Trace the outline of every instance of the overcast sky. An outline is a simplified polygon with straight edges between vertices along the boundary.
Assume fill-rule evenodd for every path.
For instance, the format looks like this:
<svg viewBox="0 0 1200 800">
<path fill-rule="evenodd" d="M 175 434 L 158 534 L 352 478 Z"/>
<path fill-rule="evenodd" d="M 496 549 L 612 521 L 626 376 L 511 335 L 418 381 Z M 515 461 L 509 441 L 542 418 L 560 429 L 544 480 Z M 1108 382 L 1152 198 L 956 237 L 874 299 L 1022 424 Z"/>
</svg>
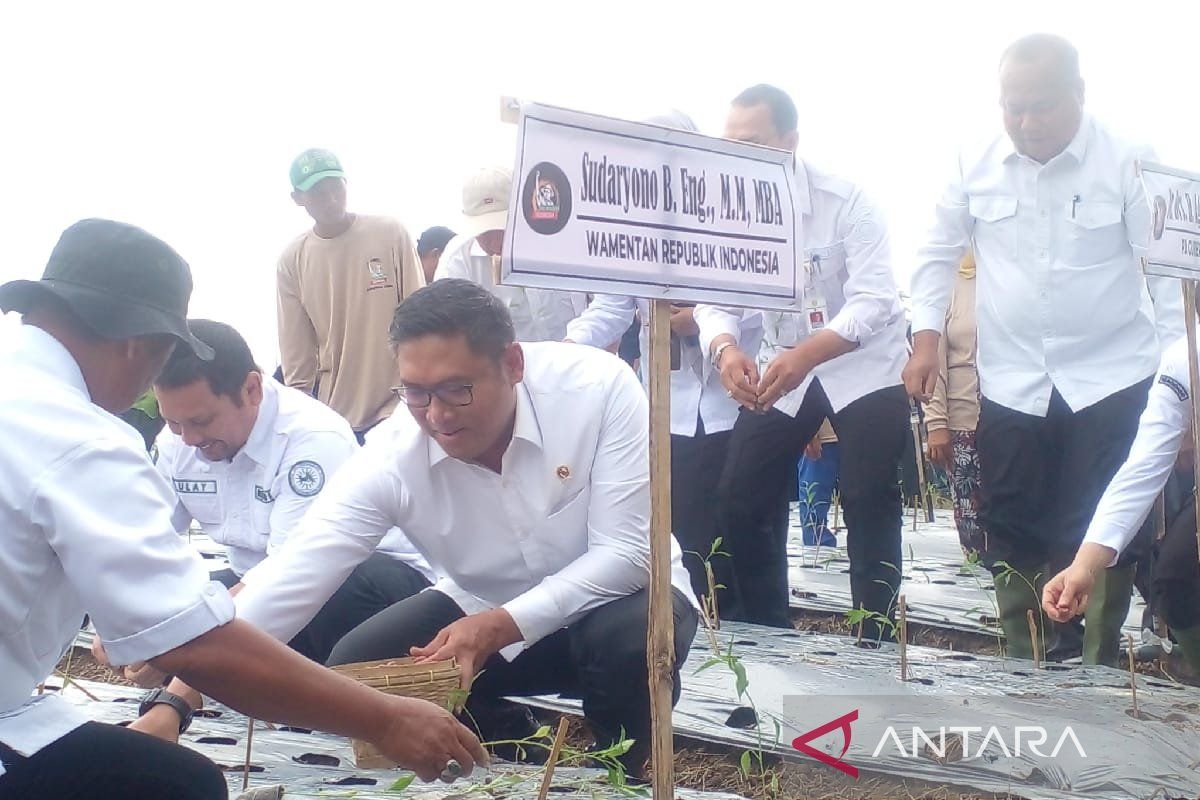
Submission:
<svg viewBox="0 0 1200 800">
<path fill-rule="evenodd" d="M 287 169 L 293 156 L 311 145 L 334 149 L 348 170 L 351 210 L 396 215 L 415 236 L 427 225 L 457 223 L 461 179 L 480 165 L 513 163 L 514 129 L 498 120 L 499 97 L 503 94 L 634 119 L 677 108 L 693 116 L 704 133 L 719 134 L 729 99 L 748 84 L 770 81 L 790 91 L 800 109 L 800 157 L 857 181 L 881 206 L 891 225 L 897 277 L 905 288 L 914 253 L 959 145 L 999 131 L 996 61 L 1005 44 L 1025 33 L 1042 30 L 1067 35 L 1080 49 L 1089 111 L 1120 133 L 1155 145 L 1163 162 L 1200 171 L 1200 101 L 1194 33 L 1200 29 L 1200 4 L 1193 2 L 853 2 L 564 2 L 286 2 L 133 3 L 9 3 L 0 37 L 0 131 L 5 189 L 0 195 L 5 246 L 0 279 L 39 276 L 59 231 L 80 217 L 104 216 L 138 224 L 167 240 L 191 263 L 196 281 L 192 314 L 229 321 L 246 335 L 263 367 L 276 366 L 274 268 L 280 250 L 309 223 L 288 196 Z"/>
</svg>

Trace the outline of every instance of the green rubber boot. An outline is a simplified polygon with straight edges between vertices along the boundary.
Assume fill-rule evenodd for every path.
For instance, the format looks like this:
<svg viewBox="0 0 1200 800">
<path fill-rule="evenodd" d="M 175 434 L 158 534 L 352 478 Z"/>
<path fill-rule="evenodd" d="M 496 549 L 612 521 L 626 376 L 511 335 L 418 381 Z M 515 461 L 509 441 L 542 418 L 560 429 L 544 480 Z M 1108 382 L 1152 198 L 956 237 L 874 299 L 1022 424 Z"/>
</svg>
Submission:
<svg viewBox="0 0 1200 800">
<path fill-rule="evenodd" d="M 1040 609 L 1041 590 L 1044 582 L 1042 573 L 1030 570 L 995 574 L 994 583 L 1001 627 L 1005 635 L 1007 656 L 1014 658 L 1032 660 L 1034 655 L 1028 619 L 1028 613 L 1032 610 L 1037 632 L 1039 651 L 1044 651 L 1044 622 Z"/>
<path fill-rule="evenodd" d="M 1128 614 L 1135 575 L 1135 565 L 1108 568 L 1100 572 L 1089 599 L 1085 614 L 1082 660 L 1084 665 L 1118 666 L 1123 637 L 1122 626 Z"/>
<path fill-rule="evenodd" d="M 1183 630 L 1171 628 L 1171 634 L 1179 647 L 1186 662 L 1195 675 L 1200 675 L 1200 626 Z"/>
</svg>

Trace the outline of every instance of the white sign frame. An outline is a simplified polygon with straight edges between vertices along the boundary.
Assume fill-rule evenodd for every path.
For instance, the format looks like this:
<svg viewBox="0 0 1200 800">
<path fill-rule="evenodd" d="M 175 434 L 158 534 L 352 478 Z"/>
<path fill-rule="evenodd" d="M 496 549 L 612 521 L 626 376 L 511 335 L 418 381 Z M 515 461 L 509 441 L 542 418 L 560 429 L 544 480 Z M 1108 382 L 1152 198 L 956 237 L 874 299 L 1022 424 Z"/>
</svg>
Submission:
<svg viewBox="0 0 1200 800">
<path fill-rule="evenodd" d="M 522 103 L 505 241 L 500 268 L 500 284 L 557 290 L 613 294 L 650 299 L 803 312 L 803 254 L 799 217 L 794 211 L 799 191 L 795 177 L 795 157 L 791 152 L 706 136 L 694 132 L 629 121 L 535 103 Z M 681 280 L 677 273 L 673 278 L 662 264 L 650 264 L 635 278 L 628 263 L 608 268 L 593 258 L 576 273 L 566 273 L 520 256 L 530 237 L 536 237 L 522 211 L 524 186 L 539 157 L 527 152 L 527 136 L 546 126 L 573 128 L 590 137 L 648 141 L 663 145 L 666 151 L 676 148 L 694 158 L 701 152 L 711 161 L 740 159 L 755 162 L 755 168 L 772 176 L 782 202 L 783 236 L 769 237 L 762 233 L 733 233 L 652 223 L 634 219 L 625 220 L 588 215 L 573 216 L 566 224 L 588 223 L 665 231 L 732 242 L 747 240 L 778 248 L 779 270 L 772 286 L 726 270 L 711 270 L 715 279 L 711 285 L 695 278 Z M 712 214 L 720 201 L 719 177 L 711 176 Z M 757 205 L 751 191 L 744 210 L 754 211 Z"/>
<path fill-rule="evenodd" d="M 1186 227 L 1171 224 L 1168 211 L 1169 200 L 1156 193 L 1156 183 L 1161 190 L 1164 182 L 1180 183 L 1185 182 L 1194 184 L 1189 193 L 1200 199 L 1200 174 L 1165 166 L 1154 162 L 1138 161 L 1135 168 L 1144 188 L 1151 215 L 1151 228 L 1146 255 L 1141 258 L 1143 271 L 1149 275 L 1170 277 L 1191 281 L 1200 280 L 1200 251 L 1195 255 L 1179 256 L 1176 249 L 1169 244 L 1173 240 L 1187 236 L 1200 243 L 1200 208 L 1193 209 L 1198 220 Z M 1169 233 L 1181 234 L 1172 238 Z M 1168 244 L 1162 244 L 1164 238 Z"/>
</svg>

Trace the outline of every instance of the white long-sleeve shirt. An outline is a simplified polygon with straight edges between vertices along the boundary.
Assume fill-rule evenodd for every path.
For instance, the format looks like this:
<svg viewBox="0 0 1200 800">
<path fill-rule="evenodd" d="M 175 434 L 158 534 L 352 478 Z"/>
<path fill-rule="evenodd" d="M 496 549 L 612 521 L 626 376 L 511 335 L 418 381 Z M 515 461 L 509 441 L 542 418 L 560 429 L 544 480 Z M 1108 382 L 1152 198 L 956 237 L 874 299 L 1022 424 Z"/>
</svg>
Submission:
<svg viewBox="0 0 1200 800">
<path fill-rule="evenodd" d="M 977 262 L 978 365 L 982 395 L 999 404 L 1027 414 L 1046 416 L 1053 388 L 1075 412 L 1153 375 L 1164 346 L 1183 334 L 1182 300 L 1177 280 L 1143 276 L 1137 258 L 1148 239 L 1151 219 L 1142 187 L 1134 172 L 1134 160 L 1152 158 L 1152 151 L 1123 142 L 1086 115 L 1074 139 L 1063 152 L 1043 165 L 1018 154 L 1007 137 L 997 137 L 981 154 L 960 156 L 957 173 L 937 205 L 936 220 L 921 251 L 912 277 L 913 331 L 942 330 L 959 262 L 973 239 Z"/>
<path fill-rule="evenodd" d="M 19 753 L 31 755 L 89 720 L 87 716 L 56 696 L 29 697 L 37 684 L 46 677 L 76 636 L 85 614 L 90 616 L 114 664 L 127 664 L 159 656 L 233 619 L 234 606 L 225 588 L 211 581 L 200 556 L 177 535 L 172 523 L 173 495 L 148 458 L 142 439 L 127 424 L 93 404 L 78 363 L 56 339 L 39 329 L 25 325 L 15 333 L 12 349 L 0 356 L 0 495 L 0 712 L 0 740 Z"/>
<path fill-rule="evenodd" d="M 513 438 L 503 456 L 501 474 L 448 456 L 402 408 L 394 425 L 368 442 L 331 480 L 285 548 L 267 558 L 244 577 L 246 588 L 236 598 L 239 615 L 284 641 L 301 629 L 391 526 L 400 527 L 441 577 L 433 588 L 450 596 L 468 615 L 503 606 L 516 622 L 524 640 L 501 651 L 507 658 L 603 604 L 638 591 L 648 584 L 650 510 L 647 400 L 632 370 L 613 355 L 576 344 L 549 343 L 525 344 L 525 376 L 515 389 L 517 402 Z M 678 545 L 672 539 L 672 585 L 694 601 Z"/>
<path fill-rule="evenodd" d="M 1120 553 L 1132 542 L 1170 476 L 1193 417 L 1186 339 L 1179 339 L 1168 348 L 1148 396 L 1147 405 L 1139 421 L 1138 430 L 1127 459 L 1114 476 L 1098 504 L 1085 536 L 1085 541 L 1109 547 Z"/>
<path fill-rule="evenodd" d="M 328 480 L 360 448 L 348 422 L 330 407 L 303 393 L 269 380 L 263 382 L 263 398 L 246 444 L 228 461 L 211 462 L 167 426 L 157 438 L 157 470 L 176 491 L 174 523 L 177 530 L 184 531 L 194 519 L 208 537 L 226 548 L 231 568 L 239 577 L 285 543 Z M 381 551 L 413 567 L 432 580 L 432 572 L 399 531 L 392 531 L 380 546 Z"/>
<path fill-rule="evenodd" d="M 900 383 L 900 374 L 907 357 L 906 324 L 892 269 L 889 239 L 885 223 L 871 202 L 850 182 L 818 171 L 804 162 L 796 162 L 797 189 L 796 212 L 802 216 L 799 228 L 804 250 L 803 274 L 797 286 L 802 286 L 806 304 L 817 297 L 824 300 L 826 328 L 858 346 L 854 351 L 820 365 L 794 390 L 777 401 L 776 408 L 794 417 L 813 378 L 819 378 L 835 412 L 869 393 Z M 779 353 L 799 343 L 814 332 L 807 315 L 760 311 L 761 326 L 748 326 L 738 310 L 702 304 L 695 310 L 703 353 L 709 353 L 712 340 L 723 333 L 737 338 L 739 349 L 766 365 Z"/>
<path fill-rule="evenodd" d="M 695 337 L 678 337 L 680 348 L 680 368 L 670 372 L 671 435 L 691 437 L 696 435 L 698 418 L 707 434 L 730 430 L 736 421 L 739 409 L 737 403 L 729 397 L 721 382 L 719 373 L 714 370 Z M 650 301 L 615 295 L 600 294 L 595 296 L 586 310 L 569 324 L 567 338 L 577 343 L 603 348 L 618 340 L 628 328 L 637 312 L 641 320 L 641 350 L 643 354 L 649 353 Z M 743 312 L 744 324 L 753 329 L 760 324 L 755 312 Z M 644 354 L 641 362 L 643 382 L 645 385 L 647 360 Z"/>
<path fill-rule="evenodd" d="M 517 340 L 524 342 L 551 341 L 560 342 L 567 337 L 567 324 L 586 309 L 587 301 L 585 294 L 497 284 L 494 279 L 491 258 L 478 245 L 475 238 L 460 235 L 447 244 L 435 272 L 434 279 L 458 278 L 472 281 L 489 290 L 503 302 L 513 320 Z"/>
</svg>

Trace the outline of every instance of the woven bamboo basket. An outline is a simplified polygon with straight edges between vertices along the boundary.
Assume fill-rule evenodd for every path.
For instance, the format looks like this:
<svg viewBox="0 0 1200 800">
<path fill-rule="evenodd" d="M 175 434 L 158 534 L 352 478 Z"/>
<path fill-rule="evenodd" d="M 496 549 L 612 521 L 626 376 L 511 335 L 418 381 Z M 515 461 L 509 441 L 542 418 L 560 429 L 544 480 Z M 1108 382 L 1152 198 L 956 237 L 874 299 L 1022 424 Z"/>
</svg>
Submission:
<svg viewBox="0 0 1200 800">
<path fill-rule="evenodd" d="M 461 670 L 455 660 L 417 664 L 413 658 L 402 658 L 349 664 L 333 667 L 334 670 L 363 684 L 389 694 L 426 700 L 445 708 L 450 706 L 454 693 L 460 688 Z M 396 766 L 396 762 L 382 755 L 369 742 L 353 739 L 352 743 L 357 767 L 361 769 L 391 768 Z"/>
</svg>

